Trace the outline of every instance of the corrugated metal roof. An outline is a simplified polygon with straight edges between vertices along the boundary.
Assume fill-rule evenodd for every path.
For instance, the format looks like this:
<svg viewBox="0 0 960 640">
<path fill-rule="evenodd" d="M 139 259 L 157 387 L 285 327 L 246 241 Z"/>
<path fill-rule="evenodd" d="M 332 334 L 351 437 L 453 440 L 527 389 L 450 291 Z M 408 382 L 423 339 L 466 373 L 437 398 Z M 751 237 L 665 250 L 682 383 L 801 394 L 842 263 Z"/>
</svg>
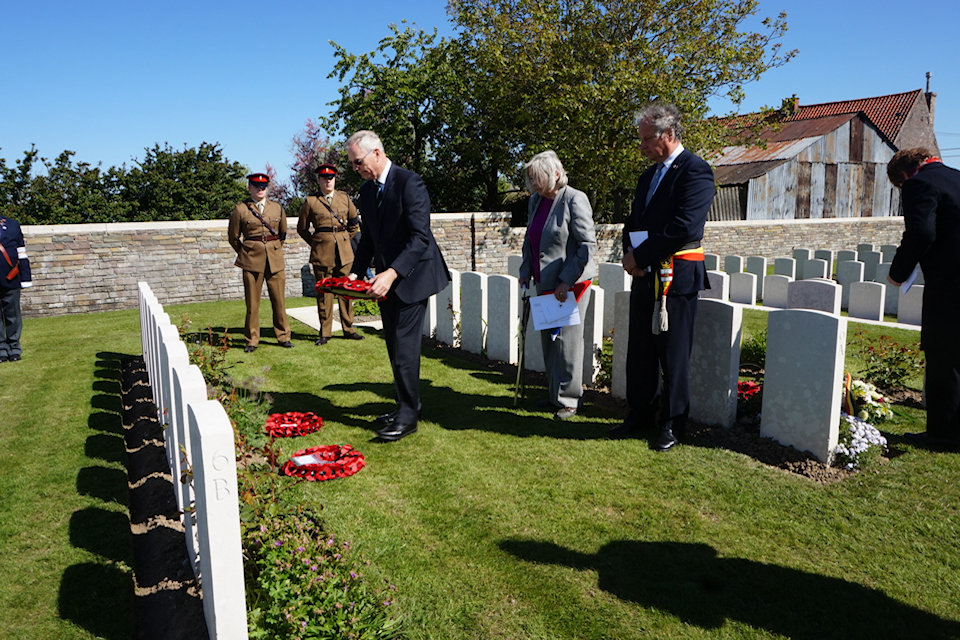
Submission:
<svg viewBox="0 0 960 640">
<path fill-rule="evenodd" d="M 824 135 L 839 128 L 859 115 L 855 113 L 794 122 L 785 123 L 779 131 L 767 130 L 761 137 L 768 141 L 765 147 L 746 145 L 729 146 L 722 149 L 720 156 L 711 163 L 717 167 L 728 165 L 764 162 L 776 160 L 786 160 L 794 157 L 811 145 Z"/>
<path fill-rule="evenodd" d="M 763 175 L 776 167 L 786 163 L 789 159 L 779 159 L 775 160 L 718 166 L 714 170 L 714 177 L 716 182 L 720 185 L 732 185 L 745 183 L 752 179 Z"/>
<path fill-rule="evenodd" d="M 867 117 L 891 143 L 896 140 L 904 123 L 913 107 L 923 95 L 923 90 L 917 90 L 891 95 L 810 105 L 801 105 L 796 113 L 788 117 L 786 121 L 796 121 L 846 113 L 863 112 Z"/>
</svg>

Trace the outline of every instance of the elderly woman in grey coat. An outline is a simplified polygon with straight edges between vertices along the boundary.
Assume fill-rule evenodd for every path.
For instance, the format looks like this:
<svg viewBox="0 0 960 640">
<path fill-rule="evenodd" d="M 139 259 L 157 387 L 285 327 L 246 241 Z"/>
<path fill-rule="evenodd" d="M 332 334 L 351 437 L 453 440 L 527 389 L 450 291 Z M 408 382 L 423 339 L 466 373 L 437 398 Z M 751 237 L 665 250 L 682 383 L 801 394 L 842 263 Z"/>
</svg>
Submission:
<svg viewBox="0 0 960 640">
<path fill-rule="evenodd" d="M 568 291 L 574 291 L 581 319 L 585 316 L 591 293 L 589 284 L 598 271 L 593 258 L 597 247 L 591 204 L 583 192 L 568 186 L 567 175 L 556 153 L 551 150 L 536 155 L 524 166 L 527 190 L 535 195 L 530 198 L 527 231 L 523 246 L 519 281 L 522 286 L 536 285 L 538 294 L 552 293 L 558 300 L 566 300 Z M 538 408 L 557 409 L 555 417 L 563 421 L 576 415 L 582 400 L 582 371 L 584 356 L 583 322 L 576 325 L 540 331 L 548 384 L 548 397 L 537 403 Z"/>
</svg>

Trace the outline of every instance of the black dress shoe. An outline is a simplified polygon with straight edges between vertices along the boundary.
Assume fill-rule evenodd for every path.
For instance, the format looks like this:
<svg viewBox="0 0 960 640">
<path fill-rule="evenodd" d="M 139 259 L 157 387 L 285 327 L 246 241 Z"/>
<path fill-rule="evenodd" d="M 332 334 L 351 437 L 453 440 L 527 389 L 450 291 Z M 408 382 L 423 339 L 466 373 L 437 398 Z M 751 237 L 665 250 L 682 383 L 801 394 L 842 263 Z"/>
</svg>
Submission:
<svg viewBox="0 0 960 640">
<path fill-rule="evenodd" d="M 394 421 L 381 429 L 376 433 L 379 439 L 387 441 L 395 441 L 404 437 L 417 431 L 417 422 L 407 423 Z"/>
<path fill-rule="evenodd" d="M 329 342 L 330 337 L 324 337 L 322 336 L 316 340 L 315 343 L 316 346 L 321 346 Z"/>
<path fill-rule="evenodd" d="M 350 340 L 361 340 L 365 338 L 366 337 L 355 332 L 351 332 L 353 333 L 346 333 L 344 334 L 344 338 Z"/>
<path fill-rule="evenodd" d="M 257 347 L 258 346 L 252 345 L 247 345 L 244 349 L 245 354 L 246 353 L 251 353 L 255 351 Z"/>
<path fill-rule="evenodd" d="M 280 342 L 279 345 L 284 348 L 293 348 L 294 346 L 292 342 L 290 341 L 283 341 L 285 342 Z"/>
<path fill-rule="evenodd" d="M 20 361 L 22 356 L 18 354 L 14 354 L 9 356 L 9 361 Z"/>
<path fill-rule="evenodd" d="M 653 449 L 657 451 L 666 451 L 672 448 L 679 442 L 672 429 L 668 428 L 664 429 L 661 429 L 659 436 L 653 445 Z"/>
<path fill-rule="evenodd" d="M 396 419 L 397 414 L 397 410 L 393 411 L 393 412 L 381 415 L 375 418 L 374 421 L 376 424 L 384 426 L 392 424 Z"/>
<path fill-rule="evenodd" d="M 6 356 L 0 356 L 0 363 L 8 361 L 8 357 Z"/>
</svg>

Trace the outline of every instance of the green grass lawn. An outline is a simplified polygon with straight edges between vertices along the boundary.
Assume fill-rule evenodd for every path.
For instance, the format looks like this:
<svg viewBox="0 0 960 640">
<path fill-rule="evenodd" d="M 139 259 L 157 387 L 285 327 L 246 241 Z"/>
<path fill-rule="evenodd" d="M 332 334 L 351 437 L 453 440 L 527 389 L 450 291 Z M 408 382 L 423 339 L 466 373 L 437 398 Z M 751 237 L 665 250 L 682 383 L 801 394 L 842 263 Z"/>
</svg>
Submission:
<svg viewBox="0 0 960 640">
<path fill-rule="evenodd" d="M 825 486 L 764 466 L 748 457 L 696 441 L 664 454 L 651 451 L 644 440 L 608 441 L 601 436 L 622 416 L 591 405 L 569 423 L 554 422 L 548 413 L 513 409 L 513 377 L 425 348 L 422 369 L 423 418 L 418 433 L 396 443 L 373 443 L 370 418 L 391 408 L 393 389 L 384 344 L 378 333 L 365 330 L 365 341 L 338 340 L 315 348 L 314 331 L 294 321 L 294 350 L 278 349 L 268 328 L 256 353 L 229 352 L 237 380 L 261 377 L 277 411 L 314 411 L 325 419 L 320 432 L 284 443 L 285 453 L 317 444 L 350 443 L 365 454 L 367 466 L 354 477 L 292 488 L 295 500 L 320 512 L 327 529 L 348 541 L 369 561 L 368 577 L 397 585 L 397 605 L 410 638 L 454 639 L 809 638 L 960 638 L 960 523 L 960 455 L 925 451 L 905 443 L 900 433 L 923 429 L 923 413 L 906 408 L 882 428 L 896 454 L 878 470 Z M 136 311 L 27 320 L 24 332 L 24 361 L 0 365 L 0 565 L 6 578 L 0 585 L 0 638 L 131 638 L 132 575 L 125 505 L 124 450 L 120 436 L 118 362 L 141 353 Z M 193 330 L 227 328 L 240 347 L 243 304 L 239 301 L 166 308 L 174 322 L 189 316 Z M 763 325 L 748 311 L 745 334 Z M 295 299 L 290 306 L 311 306 L 311 299 Z"/>
</svg>

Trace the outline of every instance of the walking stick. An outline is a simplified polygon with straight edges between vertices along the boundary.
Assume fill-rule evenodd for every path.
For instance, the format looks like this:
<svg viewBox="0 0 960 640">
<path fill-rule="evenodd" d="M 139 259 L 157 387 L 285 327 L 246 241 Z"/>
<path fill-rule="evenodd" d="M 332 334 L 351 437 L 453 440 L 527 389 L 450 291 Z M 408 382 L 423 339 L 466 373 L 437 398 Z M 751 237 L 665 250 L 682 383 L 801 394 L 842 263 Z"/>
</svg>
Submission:
<svg viewBox="0 0 960 640">
<path fill-rule="evenodd" d="M 530 303 L 526 285 L 524 286 L 522 297 L 522 308 L 519 332 L 519 351 L 517 377 L 515 385 L 514 408 L 516 408 L 518 403 L 519 398 L 523 396 L 524 386 L 523 369 L 524 363 L 525 341 L 525 335 L 530 313 Z"/>
</svg>

